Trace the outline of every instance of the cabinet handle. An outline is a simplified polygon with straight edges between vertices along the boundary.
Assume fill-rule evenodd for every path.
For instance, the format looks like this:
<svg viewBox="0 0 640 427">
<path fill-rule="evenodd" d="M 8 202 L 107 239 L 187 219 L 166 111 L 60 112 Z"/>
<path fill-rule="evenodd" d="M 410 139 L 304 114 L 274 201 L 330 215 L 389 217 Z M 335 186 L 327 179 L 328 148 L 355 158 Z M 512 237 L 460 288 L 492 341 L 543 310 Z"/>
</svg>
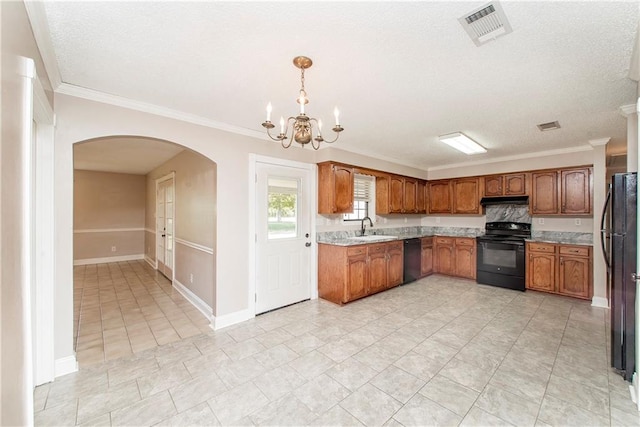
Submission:
<svg viewBox="0 0 640 427">
<path fill-rule="evenodd" d="M 563 257 L 560 257 L 560 264 L 563 265 Z"/>
<path fill-rule="evenodd" d="M 531 261 L 532 259 L 532 255 L 531 253 L 529 258 L 530 258 Z"/>
</svg>

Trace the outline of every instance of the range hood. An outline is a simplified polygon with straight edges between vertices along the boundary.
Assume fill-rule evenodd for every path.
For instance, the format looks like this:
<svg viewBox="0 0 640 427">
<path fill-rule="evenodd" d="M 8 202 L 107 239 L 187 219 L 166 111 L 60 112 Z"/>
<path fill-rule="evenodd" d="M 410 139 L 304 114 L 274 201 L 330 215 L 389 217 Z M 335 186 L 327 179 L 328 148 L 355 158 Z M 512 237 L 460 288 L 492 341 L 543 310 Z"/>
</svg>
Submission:
<svg viewBox="0 0 640 427">
<path fill-rule="evenodd" d="M 520 205 L 524 205 L 528 204 L 529 200 L 529 196 L 500 196 L 498 197 L 483 197 L 480 202 L 482 206 L 493 205 L 515 204 Z"/>
</svg>

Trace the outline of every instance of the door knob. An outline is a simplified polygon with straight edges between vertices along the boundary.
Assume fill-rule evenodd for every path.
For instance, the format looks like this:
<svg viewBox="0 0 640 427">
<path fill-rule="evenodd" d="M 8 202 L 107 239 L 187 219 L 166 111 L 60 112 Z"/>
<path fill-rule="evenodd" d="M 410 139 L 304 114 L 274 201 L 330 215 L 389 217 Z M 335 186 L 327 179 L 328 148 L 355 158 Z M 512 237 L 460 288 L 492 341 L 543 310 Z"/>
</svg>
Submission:
<svg viewBox="0 0 640 427">
<path fill-rule="evenodd" d="M 305 245 L 306 247 L 310 247 L 311 245 L 311 243 L 310 242 L 306 242 Z"/>
</svg>

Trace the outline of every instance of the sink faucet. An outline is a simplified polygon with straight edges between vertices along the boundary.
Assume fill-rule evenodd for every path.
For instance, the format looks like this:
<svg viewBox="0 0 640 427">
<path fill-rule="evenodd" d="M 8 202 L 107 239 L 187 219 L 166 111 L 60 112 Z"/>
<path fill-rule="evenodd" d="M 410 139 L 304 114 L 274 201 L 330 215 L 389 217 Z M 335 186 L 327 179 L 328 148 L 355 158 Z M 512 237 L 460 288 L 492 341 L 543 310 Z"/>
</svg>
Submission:
<svg viewBox="0 0 640 427">
<path fill-rule="evenodd" d="M 373 225 L 372 221 L 370 217 L 366 216 L 367 217 L 362 218 L 361 223 L 361 236 L 364 236 L 365 234 L 365 220 L 368 220 L 371 227 L 373 227 Z"/>
</svg>

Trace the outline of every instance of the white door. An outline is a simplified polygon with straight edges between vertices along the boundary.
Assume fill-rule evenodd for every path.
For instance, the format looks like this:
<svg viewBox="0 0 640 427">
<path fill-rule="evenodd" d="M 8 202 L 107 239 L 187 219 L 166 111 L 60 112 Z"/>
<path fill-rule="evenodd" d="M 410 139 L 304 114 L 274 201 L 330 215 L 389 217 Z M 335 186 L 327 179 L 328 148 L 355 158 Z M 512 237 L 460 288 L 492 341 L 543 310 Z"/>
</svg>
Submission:
<svg viewBox="0 0 640 427">
<path fill-rule="evenodd" d="M 173 239 L 174 235 L 174 180 L 172 176 L 159 179 L 156 183 L 157 192 L 156 221 L 156 247 L 157 269 L 168 278 L 172 281 L 173 265 L 174 260 L 173 253 L 174 243 Z"/>
<path fill-rule="evenodd" d="M 312 252 L 311 248 L 310 175 L 311 171 L 307 169 L 256 162 L 256 314 L 261 313 L 311 298 L 311 262 Z"/>
</svg>

